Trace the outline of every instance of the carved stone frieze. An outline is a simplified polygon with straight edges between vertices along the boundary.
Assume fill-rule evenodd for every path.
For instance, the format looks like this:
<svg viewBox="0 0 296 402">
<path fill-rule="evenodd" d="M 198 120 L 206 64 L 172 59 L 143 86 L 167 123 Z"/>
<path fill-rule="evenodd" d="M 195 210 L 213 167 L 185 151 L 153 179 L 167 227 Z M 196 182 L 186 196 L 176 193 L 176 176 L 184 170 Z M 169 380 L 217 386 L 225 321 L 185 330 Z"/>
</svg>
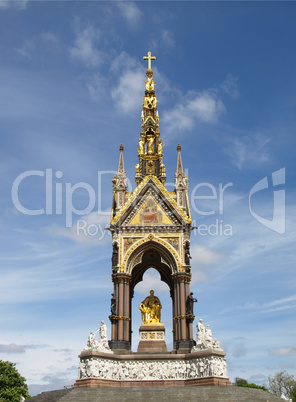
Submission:
<svg viewBox="0 0 296 402">
<path fill-rule="evenodd" d="M 164 360 L 160 359 L 154 360 L 132 360 L 124 359 L 116 360 L 116 359 L 93 356 L 88 358 L 81 358 L 79 366 L 79 379 L 90 378 L 106 379 L 123 381 L 162 380 L 182 380 L 213 376 L 227 378 L 227 368 L 225 359 L 222 357 L 214 356 L 195 358 L 190 358 L 182 360 Z"/>
</svg>

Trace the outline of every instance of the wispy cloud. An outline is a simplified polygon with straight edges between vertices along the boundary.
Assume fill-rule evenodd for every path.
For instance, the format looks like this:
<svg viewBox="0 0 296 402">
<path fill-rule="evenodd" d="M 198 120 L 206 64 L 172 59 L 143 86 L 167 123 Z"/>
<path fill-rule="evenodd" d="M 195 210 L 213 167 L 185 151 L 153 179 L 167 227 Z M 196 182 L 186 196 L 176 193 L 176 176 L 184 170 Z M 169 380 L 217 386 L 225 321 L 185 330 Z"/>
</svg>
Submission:
<svg viewBox="0 0 296 402">
<path fill-rule="evenodd" d="M 140 21 L 142 13 L 135 3 L 131 2 L 126 2 L 122 1 L 124 2 L 118 2 L 116 3 L 119 9 L 121 14 L 123 17 L 131 27 L 133 27 L 140 23 Z"/>
<path fill-rule="evenodd" d="M 145 280 L 140 282 L 137 286 L 137 292 L 144 295 L 148 295 L 150 290 L 152 289 L 157 293 L 164 293 L 168 291 L 168 285 L 161 281 L 159 273 L 156 270 L 152 269 L 145 272 Z"/>
<path fill-rule="evenodd" d="M 197 122 L 208 123 L 216 123 L 221 114 L 225 113 L 226 109 L 218 94 L 213 90 L 205 90 L 201 92 L 190 91 L 171 111 L 165 111 L 162 118 L 162 122 L 165 128 L 165 133 L 169 133 L 170 138 L 174 137 L 185 132 L 185 131 L 193 129 L 193 128 Z"/>
<path fill-rule="evenodd" d="M 58 42 L 58 38 L 57 37 L 53 32 L 45 31 L 41 33 L 41 39 L 45 42 L 53 43 L 57 43 Z"/>
<path fill-rule="evenodd" d="M 167 29 L 166 29 L 162 31 L 161 36 L 162 39 L 165 45 L 165 46 L 170 47 L 174 47 L 175 45 L 174 35 L 173 32 Z"/>
<path fill-rule="evenodd" d="M 21 10 L 23 10 L 27 8 L 28 0 L 21 0 L 17 1 L 11 0 L 0 0 L 0 9 L 4 9 L 13 8 Z"/>
<path fill-rule="evenodd" d="M 239 96 L 238 82 L 238 78 L 229 73 L 226 77 L 224 81 L 220 84 L 220 89 L 221 87 L 222 91 L 229 95 L 234 99 L 237 99 Z"/>
<path fill-rule="evenodd" d="M 270 351 L 270 355 L 275 356 L 288 356 L 295 355 L 296 353 L 296 346 L 291 346 L 289 347 L 283 347 Z"/>
<path fill-rule="evenodd" d="M 24 353 L 29 349 L 38 349 L 47 347 L 49 345 L 20 345 L 13 343 L 12 343 L 5 345 L 1 344 L 0 347 L 0 353 L 11 354 L 17 354 Z"/>
<path fill-rule="evenodd" d="M 205 281 L 209 280 L 212 275 L 210 268 L 216 266 L 225 262 L 228 258 L 227 254 L 204 246 L 194 246 L 191 251 L 192 261 L 192 277 L 193 283 L 200 281 Z"/>
<path fill-rule="evenodd" d="M 68 228 L 63 226 L 56 225 L 52 225 L 47 228 L 47 232 L 54 237 L 64 237 L 72 240 L 75 242 L 85 246 L 93 246 L 97 247 L 99 246 L 104 247 L 105 243 L 111 241 L 110 231 L 105 230 L 110 221 L 110 211 L 105 211 L 104 214 L 100 214 L 97 212 L 92 212 L 85 216 L 81 216 L 72 227 Z"/>
<path fill-rule="evenodd" d="M 256 134 L 241 138 L 232 138 L 227 148 L 224 148 L 224 150 L 230 157 L 233 164 L 240 169 L 244 167 L 255 167 L 263 163 L 268 162 L 270 158 L 267 146 L 269 144 L 270 140 L 262 135 Z"/>
<path fill-rule="evenodd" d="M 236 345 L 235 346 L 232 351 L 232 356 L 236 358 L 238 358 L 246 356 L 248 350 L 245 344 L 244 343 L 240 343 Z"/>
<path fill-rule="evenodd" d="M 15 51 L 21 55 L 21 56 L 26 57 L 31 59 L 35 48 L 35 43 L 31 40 L 27 40 L 29 39 L 25 40 L 20 48 L 19 48 L 14 49 Z"/>
<path fill-rule="evenodd" d="M 111 71 L 119 76 L 119 82 L 111 89 L 111 95 L 116 107 L 123 113 L 130 112 L 138 110 L 143 94 L 143 84 L 145 77 L 143 69 L 140 63 L 125 52 L 121 52 L 113 61 L 111 67 Z"/>
<path fill-rule="evenodd" d="M 91 77 L 86 77 L 84 78 L 90 95 L 93 100 L 96 101 L 105 101 L 108 95 L 108 87 L 109 83 L 105 76 L 103 76 L 98 72 L 97 72 Z"/>
<path fill-rule="evenodd" d="M 99 40 L 101 34 L 100 31 L 90 24 L 82 29 L 80 22 L 77 18 L 75 22 L 76 37 L 73 46 L 69 48 L 70 55 L 74 58 L 79 60 L 89 67 L 97 67 L 101 62 L 103 55 L 99 51 L 96 46 Z"/>
<path fill-rule="evenodd" d="M 290 309 L 296 309 L 296 295 L 292 295 L 290 296 L 282 299 L 276 300 L 270 302 L 262 303 L 253 302 L 249 302 L 243 305 L 239 305 L 230 307 L 229 310 L 248 310 L 258 314 L 273 313 L 273 312 L 285 310 Z"/>
<path fill-rule="evenodd" d="M 2 306 L 9 305 L 16 305 L 19 303 L 30 303 L 40 301 L 63 299 L 70 297 L 76 293 L 85 290 L 89 291 L 105 286 L 103 281 L 97 279 L 100 278 L 105 278 L 106 273 L 100 270 L 92 271 L 91 267 L 96 266 L 101 261 L 109 260 L 111 247 L 102 248 L 99 254 L 91 252 L 92 250 L 84 248 L 77 250 L 77 246 L 66 240 L 59 238 L 59 248 L 56 244 L 57 240 L 53 240 L 49 237 L 39 234 L 39 239 L 24 242 L 22 234 L 14 239 L 18 239 L 18 247 L 21 254 L 2 253 L 1 260 L 1 266 L 5 266 L 5 270 L 1 269 L 0 302 Z M 11 320 L 10 316 L 4 316 L 4 309 L 2 315 L 2 320 Z M 89 269 L 88 276 L 84 275 L 85 269 Z M 13 270 L 8 268 L 14 266 Z M 94 276 L 98 278 L 94 281 Z"/>
</svg>

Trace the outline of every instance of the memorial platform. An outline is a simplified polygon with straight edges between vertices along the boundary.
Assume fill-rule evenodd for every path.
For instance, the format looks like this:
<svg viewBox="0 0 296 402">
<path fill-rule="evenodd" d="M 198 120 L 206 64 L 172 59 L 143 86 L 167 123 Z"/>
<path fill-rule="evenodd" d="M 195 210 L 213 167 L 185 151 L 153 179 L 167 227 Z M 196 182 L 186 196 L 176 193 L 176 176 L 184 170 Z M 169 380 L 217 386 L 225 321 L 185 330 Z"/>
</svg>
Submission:
<svg viewBox="0 0 296 402">
<path fill-rule="evenodd" d="M 116 402 L 146 402 L 165 401 L 216 402 L 279 402 L 283 400 L 267 392 L 262 390 L 232 386 L 224 387 L 214 386 L 207 386 L 193 387 L 189 386 L 187 387 L 175 387 L 171 388 L 163 387 L 152 388 L 154 387 L 112 388 L 76 388 L 68 390 L 64 390 L 45 392 L 30 399 L 29 402 L 97 402 L 101 401 Z"/>
</svg>

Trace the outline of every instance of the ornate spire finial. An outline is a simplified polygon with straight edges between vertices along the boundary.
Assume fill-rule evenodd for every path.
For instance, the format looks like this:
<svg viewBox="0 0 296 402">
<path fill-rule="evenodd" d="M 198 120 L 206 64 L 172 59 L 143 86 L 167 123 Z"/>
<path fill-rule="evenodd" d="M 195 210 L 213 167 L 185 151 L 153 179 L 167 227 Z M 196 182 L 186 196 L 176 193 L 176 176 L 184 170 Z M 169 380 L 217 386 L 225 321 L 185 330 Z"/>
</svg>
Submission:
<svg viewBox="0 0 296 402">
<path fill-rule="evenodd" d="M 179 143 L 177 146 L 177 151 L 181 151 L 181 145 Z"/>
<path fill-rule="evenodd" d="M 144 56 L 143 59 L 148 61 L 148 69 L 146 73 L 147 78 L 145 82 L 145 90 L 142 113 L 141 114 L 141 133 L 138 142 L 138 152 L 139 162 L 136 166 L 136 174 L 135 178 L 137 185 L 141 182 L 146 175 L 155 175 L 163 183 L 165 183 L 166 179 L 165 167 L 163 163 L 163 149 L 164 145 L 159 137 L 160 136 L 159 129 L 159 117 L 157 109 L 157 100 L 154 87 L 155 87 L 155 83 L 153 79 L 153 72 L 151 68 L 151 60 L 156 60 L 156 56 L 151 56 L 151 52 L 148 52 L 148 56 Z"/>
<path fill-rule="evenodd" d="M 122 143 L 119 148 L 120 153 L 121 152 L 124 151 L 124 148 Z"/>
<path fill-rule="evenodd" d="M 151 52 L 148 52 L 148 56 L 144 56 L 143 59 L 144 60 L 148 60 L 148 68 L 147 72 L 146 74 L 148 75 L 147 73 L 149 72 L 151 72 L 153 74 L 151 67 L 151 60 L 156 60 L 156 57 L 155 56 L 151 56 Z"/>
</svg>

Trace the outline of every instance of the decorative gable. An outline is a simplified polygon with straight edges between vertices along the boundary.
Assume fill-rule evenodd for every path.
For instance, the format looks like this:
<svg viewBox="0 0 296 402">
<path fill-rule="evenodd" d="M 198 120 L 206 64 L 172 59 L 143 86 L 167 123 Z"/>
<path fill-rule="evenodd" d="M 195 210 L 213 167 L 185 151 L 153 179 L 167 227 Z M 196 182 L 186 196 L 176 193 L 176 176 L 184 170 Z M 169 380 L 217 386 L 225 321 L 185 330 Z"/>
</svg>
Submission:
<svg viewBox="0 0 296 402">
<path fill-rule="evenodd" d="M 111 224 L 115 224 L 119 226 L 150 226 L 181 225 L 191 224 L 191 219 L 176 202 L 173 197 L 165 188 L 157 177 L 150 175 L 152 176 L 146 176 L 142 182 L 138 186 L 115 216 L 111 220 Z"/>
</svg>

